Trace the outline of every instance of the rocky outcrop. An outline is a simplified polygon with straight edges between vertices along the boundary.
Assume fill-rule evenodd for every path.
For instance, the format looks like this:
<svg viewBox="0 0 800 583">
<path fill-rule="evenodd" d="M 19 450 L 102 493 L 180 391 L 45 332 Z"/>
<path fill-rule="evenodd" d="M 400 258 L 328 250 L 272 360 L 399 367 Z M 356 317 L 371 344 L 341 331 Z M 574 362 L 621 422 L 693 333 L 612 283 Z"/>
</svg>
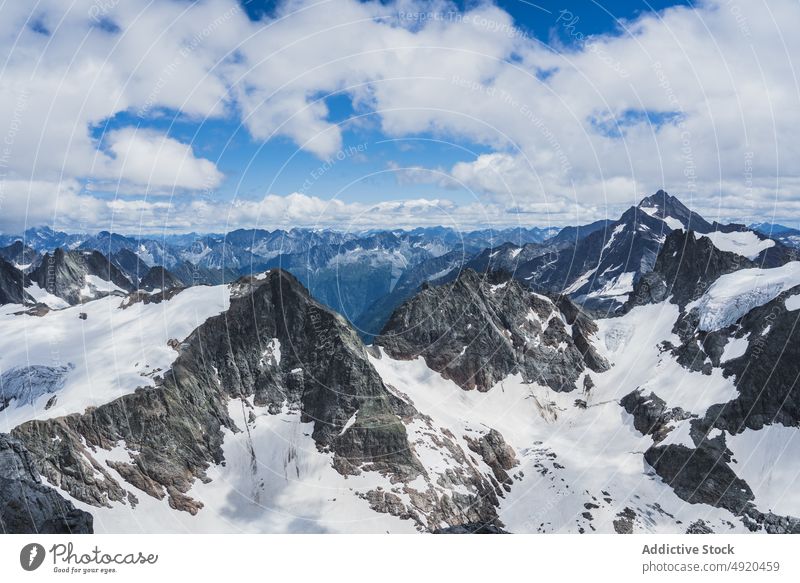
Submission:
<svg viewBox="0 0 800 583">
<path fill-rule="evenodd" d="M 166 290 L 178 287 L 184 287 L 184 284 L 174 275 L 162 266 L 157 266 L 149 269 L 139 283 L 139 288 L 147 291 L 160 290 Z"/>
<path fill-rule="evenodd" d="M 22 304 L 30 298 L 24 290 L 23 281 L 24 280 L 22 272 L 3 259 L 0 259 L 0 305 L 7 304 Z"/>
<path fill-rule="evenodd" d="M 94 290 L 87 283 L 87 276 L 94 276 L 117 287 L 126 292 L 133 291 L 133 286 L 126 276 L 106 257 L 98 251 L 66 251 L 59 248 L 52 254 L 45 254 L 40 265 L 29 275 L 29 279 L 41 288 L 73 305 L 108 294 L 103 290 Z"/>
<path fill-rule="evenodd" d="M 631 296 L 625 306 L 626 311 L 635 306 L 661 302 L 671 296 L 673 302 L 682 307 L 701 296 L 719 276 L 743 269 L 752 267 L 756 265 L 746 258 L 736 254 L 718 250 L 707 236 L 698 238 L 694 231 L 678 230 L 670 233 L 666 238 L 651 273 L 646 274 L 638 281 Z"/>
<path fill-rule="evenodd" d="M 642 435 L 652 435 L 656 442 L 662 441 L 672 429 L 668 426 L 670 422 L 683 420 L 692 416 L 680 408 L 667 408 L 665 401 L 652 392 L 646 396 L 638 388 L 621 399 L 620 403 L 627 412 L 633 416 L 634 426 Z"/>
<path fill-rule="evenodd" d="M 73 504 L 60 496 L 57 491 L 43 483 L 28 452 L 20 441 L 6 434 L 0 434 L 0 532 L 19 534 L 74 534 L 91 533 L 93 529 L 93 520 L 91 515 L 75 508 Z"/>
<path fill-rule="evenodd" d="M 229 415 L 228 402 L 240 398 L 246 407 L 258 407 L 277 413 L 287 410 L 299 412 L 301 422 L 313 422 L 312 437 L 321 451 L 333 453 L 333 467 L 344 475 L 376 470 L 389 478 L 392 483 L 409 483 L 421 475 L 430 485 L 425 490 L 406 488 L 405 496 L 415 504 L 402 503 L 394 492 L 373 491 L 364 495 L 374 509 L 413 520 L 423 528 L 478 522 L 500 526 L 496 512 L 497 499 L 493 483 L 472 464 L 453 437 L 436 433 L 437 444 L 449 452 L 457 467 L 438 477 L 422 466 L 408 437 L 406 423 L 415 420 L 428 423 L 411 404 L 387 388 L 367 357 L 366 348 L 343 318 L 313 300 L 295 278 L 279 269 L 258 278 L 243 278 L 233 285 L 230 309 L 208 320 L 178 346 L 179 356 L 156 388 L 144 388 L 79 415 L 24 423 L 13 432 L 31 450 L 36 466 L 48 480 L 79 500 L 97 506 L 135 504 L 141 493 L 167 500 L 173 508 L 195 513 L 203 506 L 187 494 L 196 479 L 206 480 L 209 465 L 223 463 L 223 429 L 238 432 L 241 426 Z M 511 455 L 499 434 L 486 439 L 486 454 L 499 469 L 508 466 Z M 129 452 L 130 461 L 105 461 L 105 451 L 122 446 Z"/>
<path fill-rule="evenodd" d="M 465 389 L 487 390 L 510 374 L 521 374 L 527 382 L 539 382 L 557 391 L 574 391 L 579 375 L 588 367 L 596 371 L 603 371 L 609 366 L 592 346 L 588 336 L 595 330 L 593 322 L 566 298 L 553 300 L 525 289 L 518 281 L 496 272 L 483 277 L 472 270 L 465 270 L 454 282 L 436 287 L 427 286 L 395 312 L 376 341 L 394 359 L 411 359 L 422 356 L 430 368 L 451 379 Z"/>
<path fill-rule="evenodd" d="M 1 248 L 0 249 L 0 257 L 16 266 L 21 270 L 28 270 L 33 268 L 38 262 L 40 258 L 35 249 L 26 245 L 22 241 L 18 240 L 9 245 Z"/>
<path fill-rule="evenodd" d="M 185 495 L 195 478 L 205 479 L 205 471 L 209 464 L 222 462 L 222 427 L 238 431 L 225 406 L 230 397 L 252 397 L 256 404 L 280 409 L 284 404 L 300 410 L 304 421 L 314 421 L 313 436 L 319 447 L 335 452 L 341 471 L 356 471 L 363 463 L 400 476 L 418 475 L 422 468 L 409 449 L 400 415 L 414 415 L 413 408 L 390 394 L 368 361 L 362 343 L 341 318 L 313 301 L 293 277 L 276 270 L 261 281 L 250 279 L 238 283 L 229 310 L 200 326 L 180 347 L 181 354 L 164 377 L 163 384 L 154 389 L 142 389 L 80 415 L 23 424 L 13 432 L 29 446 L 43 475 L 78 499 L 98 506 L 125 499 L 128 493 L 92 455 L 95 449 L 109 449 L 122 442 L 137 453 L 132 462 L 114 466 L 133 485 L 158 498 L 167 496 L 174 507 L 197 511 Z M 278 362 L 273 364 L 264 358 L 269 346 L 285 346 Z M 358 420 L 342 435 L 342 428 L 358 410 Z"/>
<path fill-rule="evenodd" d="M 748 339 L 747 348 L 741 356 L 721 363 L 723 375 L 733 377 L 739 394 L 734 400 L 708 408 L 705 424 L 737 434 L 747 428 L 757 430 L 767 424 L 778 423 L 788 426 L 800 427 L 800 311 L 786 309 L 786 299 L 800 293 L 800 285 L 785 292 L 770 302 L 751 311 L 739 321 L 735 334 Z M 734 330 L 727 330 L 722 333 L 734 334 Z"/>
<path fill-rule="evenodd" d="M 650 447 L 645 453 L 645 460 L 666 483 L 670 485 L 679 497 L 691 503 L 701 503 L 724 508 L 737 515 L 742 514 L 754 497 L 749 485 L 735 474 L 728 465 L 730 458 L 728 454 L 719 452 L 712 448 L 702 447 L 691 449 L 683 445 L 672 445 Z"/>
<path fill-rule="evenodd" d="M 126 248 L 121 248 L 110 256 L 111 260 L 128 278 L 135 286 L 150 269 L 150 266 L 145 262 L 135 253 L 131 250 Z"/>
</svg>

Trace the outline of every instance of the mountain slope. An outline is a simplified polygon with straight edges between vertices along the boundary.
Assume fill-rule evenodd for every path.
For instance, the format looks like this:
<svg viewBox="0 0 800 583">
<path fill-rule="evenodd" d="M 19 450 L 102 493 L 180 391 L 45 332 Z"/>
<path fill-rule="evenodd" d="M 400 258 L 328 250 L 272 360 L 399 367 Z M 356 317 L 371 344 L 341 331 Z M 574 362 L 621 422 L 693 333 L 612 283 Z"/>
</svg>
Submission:
<svg viewBox="0 0 800 583">
<path fill-rule="evenodd" d="M 113 292 L 128 292 L 133 290 L 133 284 L 111 261 L 98 251 L 68 251 L 58 248 L 53 254 L 45 253 L 41 263 L 29 276 L 29 280 L 39 288 L 73 305 Z"/>
<path fill-rule="evenodd" d="M 291 530 L 436 529 L 467 524 L 500 525 L 495 511 L 500 488 L 490 464 L 467 455 L 468 441 L 432 430 L 430 422 L 400 393 L 384 384 L 354 331 L 341 318 L 313 300 L 292 276 L 275 270 L 259 279 L 241 280 L 231 287 L 231 308 L 201 325 L 183 342 L 173 366 L 153 388 L 133 392 L 83 413 L 23 423 L 12 431 L 30 450 L 40 471 L 86 509 L 117 529 L 135 528 L 156 515 L 162 528 L 171 523 L 219 530 L 227 523 L 218 513 L 228 506 L 227 528 L 285 528 Z M 314 481 L 319 480 L 343 499 L 335 506 L 364 521 L 356 524 L 331 524 L 331 515 L 319 515 L 317 508 L 329 509 Z M 273 514 L 272 503 L 308 517 L 290 527 Z M 423 465 L 438 448 L 443 467 Z M 501 438 L 492 436 L 486 455 L 503 445 Z M 370 528 L 368 517 L 387 516 Z M 204 500 L 218 500 L 218 504 L 206 510 Z M 476 431 L 473 438 L 480 441 L 486 431 Z M 275 480 L 274 471 L 288 480 Z"/>
<path fill-rule="evenodd" d="M 9 304 L 22 304 L 29 298 L 24 289 L 24 277 L 21 271 L 0 257 L 0 305 Z"/>
<path fill-rule="evenodd" d="M 524 290 L 517 280 L 484 278 L 472 270 L 465 270 L 455 282 L 438 287 L 427 287 L 394 313 L 376 341 L 393 359 L 412 359 L 422 356 L 429 367 L 466 389 L 476 388 L 485 391 L 509 375 L 520 374 L 525 381 L 539 383 L 557 391 L 570 391 L 576 389 L 576 381 L 586 367 L 600 372 L 608 366 L 594 350 L 587 338 L 595 331 L 594 324 L 587 318 L 566 298 L 552 299 Z"/>
<path fill-rule="evenodd" d="M 76 509 L 73 504 L 61 497 L 55 490 L 44 484 L 35 468 L 30 455 L 19 441 L 5 434 L 0 433 L 0 533 L 31 534 L 83 534 L 92 532 L 92 517 L 89 513 Z"/>
</svg>

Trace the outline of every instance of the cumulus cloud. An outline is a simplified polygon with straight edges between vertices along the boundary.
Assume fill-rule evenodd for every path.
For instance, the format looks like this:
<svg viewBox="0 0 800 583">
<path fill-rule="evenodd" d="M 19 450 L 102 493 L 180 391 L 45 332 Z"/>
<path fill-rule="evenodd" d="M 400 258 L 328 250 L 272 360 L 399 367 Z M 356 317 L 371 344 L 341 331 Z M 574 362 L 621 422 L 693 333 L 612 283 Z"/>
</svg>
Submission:
<svg viewBox="0 0 800 583">
<path fill-rule="evenodd" d="M 573 222 L 604 216 L 663 186 L 716 219 L 768 216 L 799 219 L 800 149 L 800 97 L 794 67 L 800 44 L 792 25 L 800 20 L 800 5 L 791 0 L 732 4 L 716 0 L 649 13 L 622 24 L 619 30 L 555 50 L 518 31 L 508 13 L 486 2 L 459 13 L 449 2 L 335 0 L 317 7 L 311 0 L 284 1 L 258 23 L 249 20 L 235 0 L 161 1 L 147 3 L 42 0 L 35 4 L 5 3 L 0 20 L 0 44 L 8 49 L 0 93 L 0 134 L 7 138 L 2 159 L 5 223 L 29 221 L 40 192 L 61 192 L 90 213 L 154 217 L 192 228 L 192 218 L 178 215 L 208 205 L 237 221 L 254 212 L 275 221 L 301 221 L 322 210 L 345 221 L 362 220 L 373 212 L 356 204 L 275 195 L 259 202 L 192 201 L 191 191 L 216 189 L 225 179 L 212 161 L 196 156 L 197 147 L 164 134 L 124 127 L 98 139 L 97 130 L 122 111 L 144 122 L 167 113 L 197 122 L 224 117 L 240 122 L 256 142 L 282 136 L 324 160 L 343 147 L 343 127 L 331 120 L 324 97 L 335 91 L 349 96 L 359 111 L 371 112 L 387 137 L 429 134 L 458 143 L 469 140 L 491 150 L 448 168 L 409 166 L 396 173 L 407 184 L 426 182 L 442 188 L 444 200 L 450 188 L 464 188 L 481 196 L 483 213 L 498 220 L 540 222 L 569 215 Z M 110 202 L 77 185 L 89 180 L 115 184 L 119 195 L 173 193 L 168 210 L 149 198 Z M 65 218 L 69 212 L 50 201 L 42 207 Z M 412 220 L 424 220 L 407 207 L 400 205 Z M 558 15 L 540 15 L 559 27 Z M 580 19 L 569 32 L 580 33 Z"/>
<path fill-rule="evenodd" d="M 140 185 L 146 185 L 147 191 L 158 193 L 162 191 L 172 192 L 176 189 L 212 189 L 219 185 L 223 176 L 214 163 L 206 159 L 195 157 L 192 147 L 154 131 L 124 128 L 108 134 L 109 149 L 113 154 L 113 163 L 109 163 L 108 173 L 121 182 L 125 181 Z"/>
</svg>

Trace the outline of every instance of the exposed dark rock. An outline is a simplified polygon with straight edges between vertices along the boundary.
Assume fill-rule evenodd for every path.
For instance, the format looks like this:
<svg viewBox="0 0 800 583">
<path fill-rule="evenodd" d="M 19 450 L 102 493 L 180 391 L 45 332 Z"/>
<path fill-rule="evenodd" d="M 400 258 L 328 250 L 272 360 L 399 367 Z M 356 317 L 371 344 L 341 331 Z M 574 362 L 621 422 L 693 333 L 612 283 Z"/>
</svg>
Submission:
<svg viewBox="0 0 800 583">
<path fill-rule="evenodd" d="M 21 304 L 30 300 L 29 296 L 24 290 L 23 276 L 22 272 L 0 257 L 0 305 L 7 304 Z"/>
<path fill-rule="evenodd" d="M 557 391 L 574 391 L 576 380 L 587 366 L 598 371 L 606 370 L 608 364 L 595 352 L 587 337 L 595 330 L 593 322 L 567 299 L 553 300 L 524 289 L 520 283 L 501 274 L 490 274 L 485 278 L 471 270 L 465 270 L 453 283 L 424 289 L 395 312 L 376 341 L 395 359 L 411 359 L 421 355 L 429 366 L 466 389 L 486 390 L 510 374 L 520 373 L 526 381 L 542 383 Z"/>
<path fill-rule="evenodd" d="M 617 518 L 613 522 L 614 529 L 617 534 L 632 534 L 633 532 L 634 521 L 636 517 L 636 513 L 631 508 L 627 507 L 617 514 Z"/>
<path fill-rule="evenodd" d="M 691 503 L 701 503 L 724 508 L 737 515 L 741 514 L 754 498 L 752 491 L 747 483 L 737 477 L 728 464 L 730 456 L 702 445 L 696 449 L 691 449 L 682 445 L 653 446 L 645 452 L 645 459 L 656 472 L 675 492 L 679 497 Z"/>
<path fill-rule="evenodd" d="M 680 408 L 666 408 L 666 402 L 652 392 L 646 397 L 640 389 L 633 391 L 621 399 L 620 403 L 627 412 L 633 416 L 635 428 L 644 435 L 652 435 L 656 442 L 662 441 L 670 431 L 668 424 L 672 421 L 684 420 L 692 416 Z"/>
<path fill-rule="evenodd" d="M 686 531 L 686 534 L 713 534 L 713 530 L 708 526 L 704 520 L 698 519 L 689 525 Z"/>
<path fill-rule="evenodd" d="M 66 251 L 59 248 L 52 254 L 45 254 L 40 265 L 29 276 L 30 281 L 52 294 L 65 300 L 72 305 L 79 304 L 87 299 L 81 292 L 87 286 L 86 275 L 93 275 L 105 281 L 109 281 L 126 292 L 133 291 L 133 286 L 126 276 L 106 257 L 98 251 Z M 106 293 L 101 291 L 95 297 L 100 296 Z"/>
<path fill-rule="evenodd" d="M 636 285 L 632 294 L 625 306 L 626 310 L 638 305 L 660 302 L 671 296 L 673 302 L 682 307 L 701 296 L 719 276 L 754 266 L 753 262 L 737 254 L 721 251 L 706 237 L 698 238 L 694 231 L 674 230 L 667 236 L 653 268 L 652 272 L 643 277 Z"/>
<path fill-rule="evenodd" d="M 41 470 L 50 480 L 80 500 L 96 505 L 125 500 L 127 493 L 91 455 L 91 448 L 111 448 L 121 440 L 139 454 L 121 473 L 133 484 L 156 496 L 167 495 L 176 508 L 192 508 L 182 496 L 195 478 L 204 478 L 208 465 L 222 463 L 222 427 L 238 430 L 225 409 L 227 398 L 252 396 L 258 405 L 284 404 L 301 409 L 303 421 L 314 421 L 313 437 L 320 448 L 332 450 L 352 472 L 365 463 L 399 476 L 413 476 L 422 470 L 409 447 L 399 415 L 413 415 L 415 410 L 389 393 L 367 359 L 363 344 L 341 318 L 312 300 L 295 279 L 284 272 L 275 271 L 262 281 L 244 280 L 236 287 L 229 311 L 208 320 L 184 342 L 182 352 L 158 388 L 142 389 L 84 413 L 51 420 L 29 422 L 13 430 L 33 452 Z M 285 347 L 279 366 L 264 364 L 263 354 L 274 337 Z M 357 421 L 343 434 L 342 426 L 358 411 Z M 303 368 L 303 374 L 289 374 L 295 368 Z M 93 478 L 99 472 L 105 479 Z"/>
<path fill-rule="evenodd" d="M 507 472 L 519 464 L 513 449 L 506 443 L 502 435 L 492 428 L 488 433 L 483 435 L 479 438 L 475 439 L 465 436 L 471 450 L 480 455 L 483 460 L 492 470 L 497 481 L 507 489 L 513 481 Z"/>
<path fill-rule="evenodd" d="M 26 534 L 80 534 L 93 532 L 93 520 L 91 515 L 75 508 L 73 504 L 60 496 L 54 489 L 44 484 L 31 459 L 30 455 L 21 442 L 6 434 L 0 434 L 0 531 L 5 533 Z"/>
<path fill-rule="evenodd" d="M 734 377 L 739 394 L 733 401 L 709 407 L 706 416 L 708 425 L 736 433 L 748 428 L 757 430 L 768 424 L 777 423 L 797 427 L 800 423 L 800 311 L 788 311 L 785 306 L 785 299 L 800 292 L 800 286 L 796 286 L 765 305 L 754 309 L 740 320 L 738 335 L 749 335 L 749 344 L 743 356 L 722 363 L 723 375 Z"/>
</svg>

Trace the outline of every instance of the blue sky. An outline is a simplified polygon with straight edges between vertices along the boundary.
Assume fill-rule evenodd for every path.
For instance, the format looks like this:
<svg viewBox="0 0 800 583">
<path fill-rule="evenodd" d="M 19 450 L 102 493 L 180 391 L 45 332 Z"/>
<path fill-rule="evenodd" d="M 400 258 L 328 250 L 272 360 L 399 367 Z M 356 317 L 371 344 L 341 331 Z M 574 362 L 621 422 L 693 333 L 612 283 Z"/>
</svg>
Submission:
<svg viewBox="0 0 800 583">
<path fill-rule="evenodd" d="M 382 200 L 442 196 L 442 186 L 438 184 L 418 184 L 398 179 L 392 169 L 397 166 L 446 168 L 490 152 L 491 148 L 480 143 L 462 139 L 455 145 L 431 132 L 422 132 L 405 137 L 386 136 L 380 130 L 380 120 L 368 110 L 356 108 L 345 91 L 321 96 L 329 109 L 328 121 L 344 126 L 343 149 L 365 147 L 361 154 L 338 162 L 318 180 L 310 176 L 326 161 L 301 149 L 291 140 L 281 136 L 262 142 L 253 139 L 237 119 L 209 120 L 199 124 L 173 110 L 165 110 L 162 117 L 143 118 L 123 111 L 96 128 L 95 135 L 101 140 L 103 132 L 131 125 L 159 129 L 182 141 L 192 141 L 198 154 L 215 161 L 227 178 L 217 191 L 220 199 L 259 198 L 271 192 L 300 192 L 324 198 L 335 196 L 348 201 L 371 203 Z M 585 1 L 566 9 L 563 2 L 550 1 L 532 2 L 514 0 L 495 3 L 513 17 L 515 28 L 556 50 L 579 45 L 590 35 L 625 34 L 623 22 L 635 18 L 643 13 L 685 3 L 659 0 L 651 3 L 618 1 L 610 2 Z M 255 23 L 275 15 L 277 3 L 273 1 L 244 0 L 240 4 Z M 474 193 L 456 188 L 443 193 L 455 202 L 465 203 L 474 199 Z M 604 131 L 612 135 L 624 132 L 625 119 L 620 123 L 604 124 Z M 456 2 L 455 6 L 462 11 L 478 4 L 474 2 Z"/>
<path fill-rule="evenodd" d="M 145 6 L 80 0 L 73 5 L 45 0 L 34 6 L 3 5 L 0 41 L 7 49 L 0 92 L 6 147 L 0 158 L 0 231 L 16 231 L 39 222 L 71 230 L 182 231 L 248 226 L 410 227 L 439 223 L 464 228 L 520 224 L 542 226 L 575 224 L 615 215 L 644 196 L 663 187 L 712 220 L 777 220 L 794 225 L 800 220 L 800 150 L 794 137 L 800 128 L 797 87 L 792 84 L 797 37 L 784 27 L 800 18 L 797 2 L 778 0 L 764 10 L 725 0 L 699 2 L 574 2 L 504 0 L 493 2 L 296 0 L 291 3 L 226 0 L 158 0 Z"/>
</svg>

